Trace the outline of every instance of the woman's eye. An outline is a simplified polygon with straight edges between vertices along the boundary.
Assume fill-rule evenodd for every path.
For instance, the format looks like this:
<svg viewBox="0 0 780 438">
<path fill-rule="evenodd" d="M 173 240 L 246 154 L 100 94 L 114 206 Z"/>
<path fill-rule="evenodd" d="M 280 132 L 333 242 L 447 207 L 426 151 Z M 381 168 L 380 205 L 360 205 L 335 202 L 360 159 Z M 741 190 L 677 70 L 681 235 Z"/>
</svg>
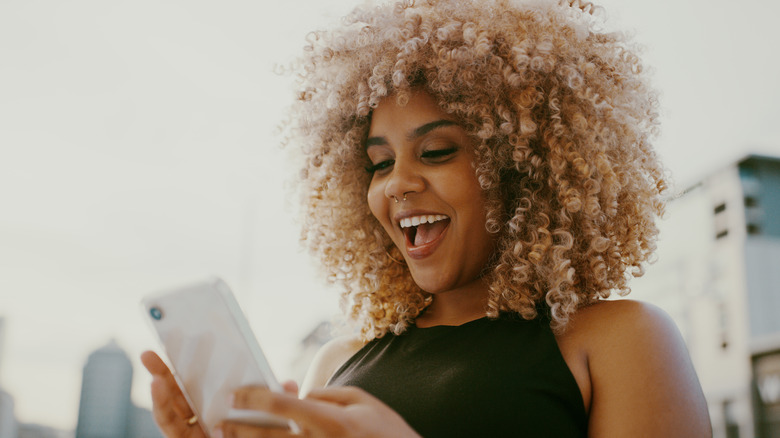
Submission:
<svg viewBox="0 0 780 438">
<path fill-rule="evenodd" d="M 394 164 L 394 160 L 384 160 L 366 167 L 366 171 L 370 174 L 373 174 L 377 172 L 387 168 L 393 165 Z"/>
<path fill-rule="evenodd" d="M 428 150 L 424 151 L 421 155 L 422 158 L 431 160 L 436 161 L 443 161 L 451 157 L 459 149 L 456 147 L 451 147 L 449 148 Z"/>
</svg>

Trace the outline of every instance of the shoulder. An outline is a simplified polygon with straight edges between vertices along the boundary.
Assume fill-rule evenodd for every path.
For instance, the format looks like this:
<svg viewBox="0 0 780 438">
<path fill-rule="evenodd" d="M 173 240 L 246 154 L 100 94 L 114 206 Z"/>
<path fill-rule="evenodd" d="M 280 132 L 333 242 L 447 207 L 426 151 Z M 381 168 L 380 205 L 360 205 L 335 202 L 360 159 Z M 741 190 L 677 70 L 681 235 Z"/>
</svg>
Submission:
<svg viewBox="0 0 780 438">
<path fill-rule="evenodd" d="M 663 310 L 651 304 L 630 300 L 616 300 L 612 301 L 601 301 L 579 309 L 571 318 L 564 331 L 556 336 L 560 349 L 567 355 L 575 355 L 589 364 L 595 360 L 608 359 L 614 355 L 624 355 L 628 347 L 649 348 L 647 341 L 653 338 L 661 341 L 674 342 L 679 338 L 679 333 L 673 321 Z M 637 343 L 640 338 L 643 342 Z"/>
<path fill-rule="evenodd" d="M 617 300 L 600 302 L 579 310 L 574 316 L 566 330 L 558 339 L 562 351 L 582 360 L 590 382 L 589 407 L 591 436 L 625 436 L 642 435 L 667 436 L 703 436 L 708 434 L 709 422 L 706 403 L 684 342 L 674 322 L 664 311 L 654 305 L 630 300 Z"/>
<path fill-rule="evenodd" d="M 603 334 L 631 336 L 640 334 L 645 331 L 655 332 L 660 329 L 665 334 L 679 333 L 676 326 L 669 316 L 661 309 L 651 304 L 632 300 L 616 300 L 612 301 L 601 301 L 579 309 L 574 315 L 564 335 L 582 336 L 588 338 L 592 341 L 599 341 L 590 337 L 597 333 Z"/>
<path fill-rule="evenodd" d="M 313 389 L 324 387 L 328 380 L 338 368 L 342 365 L 365 344 L 355 335 L 338 336 L 322 346 L 313 359 L 301 386 L 300 396 L 304 397 Z"/>
</svg>

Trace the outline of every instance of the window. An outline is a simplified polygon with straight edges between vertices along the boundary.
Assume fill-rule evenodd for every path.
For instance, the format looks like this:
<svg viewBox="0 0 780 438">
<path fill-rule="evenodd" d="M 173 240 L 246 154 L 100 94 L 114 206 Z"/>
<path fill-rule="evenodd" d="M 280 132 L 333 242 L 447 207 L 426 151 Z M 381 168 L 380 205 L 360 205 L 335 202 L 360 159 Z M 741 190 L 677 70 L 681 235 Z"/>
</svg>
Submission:
<svg viewBox="0 0 780 438">
<path fill-rule="evenodd" d="M 739 438 L 740 435 L 739 430 L 739 425 L 737 421 L 734 403 L 733 400 L 725 400 L 723 403 L 723 415 L 725 422 L 725 429 L 727 438 Z"/>
<path fill-rule="evenodd" d="M 726 204 L 727 203 L 723 202 L 716 205 L 713 210 L 714 211 L 714 215 L 715 235 L 716 239 L 722 239 L 728 235 L 728 231 L 727 214 L 725 214 L 726 208 Z"/>
</svg>

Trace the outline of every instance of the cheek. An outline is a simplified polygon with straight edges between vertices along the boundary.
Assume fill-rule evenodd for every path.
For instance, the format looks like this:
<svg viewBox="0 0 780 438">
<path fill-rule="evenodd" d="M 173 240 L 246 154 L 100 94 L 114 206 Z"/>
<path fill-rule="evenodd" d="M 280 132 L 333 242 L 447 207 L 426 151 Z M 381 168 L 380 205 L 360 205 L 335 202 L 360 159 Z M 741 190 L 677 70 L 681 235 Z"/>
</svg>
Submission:
<svg viewBox="0 0 780 438">
<path fill-rule="evenodd" d="M 479 249 L 481 253 L 485 251 L 492 252 L 488 248 L 492 248 L 495 237 L 486 230 L 487 208 L 485 193 L 481 188 L 476 177 L 470 168 L 468 171 L 464 171 L 461 178 L 457 182 L 453 181 L 451 187 L 457 187 L 458 190 L 453 191 L 453 196 L 457 198 L 458 209 L 466 215 L 464 217 L 470 232 L 468 237 L 476 241 L 475 249 Z"/>
<path fill-rule="evenodd" d="M 447 179 L 441 182 L 442 186 L 447 188 L 449 197 L 459 210 L 465 212 L 470 216 L 477 219 L 485 217 L 485 195 L 479 184 L 478 180 L 472 167 L 469 165 L 463 167 L 459 172 L 447 175 Z"/>
<path fill-rule="evenodd" d="M 385 223 L 383 219 L 387 217 L 387 208 L 384 197 L 383 190 L 376 184 L 372 183 L 369 187 L 367 195 L 367 200 L 369 208 L 374 217 L 385 227 Z"/>
</svg>

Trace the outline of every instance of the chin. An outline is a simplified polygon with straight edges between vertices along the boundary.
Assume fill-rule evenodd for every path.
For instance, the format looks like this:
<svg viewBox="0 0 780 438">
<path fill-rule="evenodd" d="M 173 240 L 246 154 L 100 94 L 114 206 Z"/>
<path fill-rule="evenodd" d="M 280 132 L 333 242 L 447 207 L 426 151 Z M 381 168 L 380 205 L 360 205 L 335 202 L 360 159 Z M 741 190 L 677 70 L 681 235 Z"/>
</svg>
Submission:
<svg viewBox="0 0 780 438">
<path fill-rule="evenodd" d="M 425 292 L 430 294 L 434 294 L 439 293 L 446 290 L 446 286 L 442 285 L 442 284 L 435 281 L 431 281 L 426 279 L 422 279 L 416 276 L 412 272 L 412 278 L 414 282 L 419 288 Z"/>
<path fill-rule="evenodd" d="M 412 273 L 412 277 L 416 285 L 425 292 L 434 295 L 452 290 L 458 287 L 457 282 L 450 280 L 446 280 L 439 278 L 420 278 L 421 276 Z"/>
</svg>

